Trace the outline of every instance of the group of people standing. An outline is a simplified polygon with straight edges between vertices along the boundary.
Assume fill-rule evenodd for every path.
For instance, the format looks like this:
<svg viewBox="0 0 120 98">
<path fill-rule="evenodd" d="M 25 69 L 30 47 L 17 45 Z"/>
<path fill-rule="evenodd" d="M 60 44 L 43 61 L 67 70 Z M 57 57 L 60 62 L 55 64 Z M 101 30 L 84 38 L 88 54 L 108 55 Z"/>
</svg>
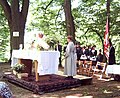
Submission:
<svg viewBox="0 0 120 98">
<path fill-rule="evenodd" d="M 91 46 L 85 46 L 81 47 L 79 42 L 77 42 L 76 46 L 77 60 L 80 60 L 85 58 L 86 60 L 90 60 L 90 58 L 94 58 L 98 55 L 97 54 L 96 46 L 94 44 L 91 48 Z M 84 58 L 81 57 L 84 56 Z"/>
<path fill-rule="evenodd" d="M 85 47 L 86 46 L 82 47 L 81 47 L 79 42 L 78 42 L 75 44 L 73 43 L 72 36 L 67 36 L 67 42 L 68 42 L 66 47 L 64 48 L 65 56 L 64 72 L 65 73 L 63 74 L 68 76 L 67 79 L 72 79 L 74 75 L 75 76 L 77 73 L 76 67 L 77 68 L 76 62 L 77 60 L 81 60 L 83 55 L 84 56 L 86 57 L 86 60 L 91 60 L 91 58 L 96 60 L 95 61 L 103 62 L 103 57 L 102 50 L 100 49 L 98 54 L 97 55 L 96 45 Z M 109 59 L 108 63 L 112 65 L 113 64 L 115 64 L 115 49 L 112 44 L 111 40 L 109 40 L 110 47 L 109 51 L 110 49 L 109 54 Z M 62 46 L 60 48 L 62 51 Z"/>
</svg>

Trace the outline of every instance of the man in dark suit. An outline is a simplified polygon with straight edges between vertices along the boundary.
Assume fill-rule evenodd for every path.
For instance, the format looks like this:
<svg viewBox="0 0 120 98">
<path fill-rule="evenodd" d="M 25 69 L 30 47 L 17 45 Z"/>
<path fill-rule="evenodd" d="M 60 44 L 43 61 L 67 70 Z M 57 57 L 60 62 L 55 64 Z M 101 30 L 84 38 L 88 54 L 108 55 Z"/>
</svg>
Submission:
<svg viewBox="0 0 120 98">
<path fill-rule="evenodd" d="M 77 42 L 76 47 L 77 59 L 79 61 L 82 54 L 82 49 L 80 45 L 80 42 Z"/>
<path fill-rule="evenodd" d="M 55 45 L 55 50 L 60 52 L 59 65 L 60 66 L 62 66 L 61 61 L 61 57 L 62 53 L 61 55 L 62 51 L 62 44 L 61 46 L 58 40 L 56 47 Z"/>
<path fill-rule="evenodd" d="M 80 45 L 80 42 L 76 42 L 76 51 L 77 57 L 77 61 L 79 61 L 82 54 L 82 49 Z M 79 67 L 79 63 L 77 63 L 77 67 Z"/>
<path fill-rule="evenodd" d="M 112 44 L 111 39 L 109 39 L 110 48 L 109 51 L 109 65 L 112 65 L 116 63 L 115 58 L 115 49 Z"/>
</svg>

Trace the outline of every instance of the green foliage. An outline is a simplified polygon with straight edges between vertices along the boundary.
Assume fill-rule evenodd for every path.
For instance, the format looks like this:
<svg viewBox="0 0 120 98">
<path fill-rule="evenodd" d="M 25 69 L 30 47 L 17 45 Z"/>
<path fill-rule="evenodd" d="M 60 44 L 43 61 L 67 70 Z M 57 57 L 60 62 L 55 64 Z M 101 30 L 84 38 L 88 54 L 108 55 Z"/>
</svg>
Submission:
<svg viewBox="0 0 120 98">
<path fill-rule="evenodd" d="M 53 0 L 51 3 L 51 0 L 30 0 L 30 6 L 28 19 L 29 23 L 26 28 L 28 30 L 26 31 L 31 31 L 36 30 L 43 31 L 44 33 L 47 37 L 47 42 L 52 45 L 51 43 L 57 44 L 56 43 L 58 40 L 63 46 L 66 42 L 66 34 L 67 36 L 66 30 L 65 23 L 63 6 L 64 0 Z M 79 5 L 72 9 L 72 14 L 73 14 L 76 31 L 76 40 L 80 42 L 82 46 L 87 45 L 91 45 L 96 44 L 97 48 L 97 49 L 102 48 L 102 41 L 104 40 L 104 36 L 106 21 L 106 3 L 108 3 L 104 0 L 79 0 Z M 120 1 L 118 0 L 111 0 L 110 7 L 110 37 L 114 40 L 113 43 L 116 48 L 116 57 L 117 59 L 120 58 L 120 51 L 119 49 L 120 45 L 119 40 L 117 40 L 120 35 Z M 0 45 L 1 43 L 0 50 L 2 51 L 0 54 L 0 60 L 6 61 L 5 56 L 6 48 L 8 47 L 9 39 L 9 35 L 7 23 L 2 10 L 0 6 L 0 19 L 1 17 L 0 24 Z M 70 0 L 73 1 L 75 0 Z"/>
<path fill-rule="evenodd" d="M 107 10 L 106 9 L 106 3 L 108 3 L 104 0 L 80 0 L 78 5 L 80 5 L 77 7 L 72 9 L 72 13 L 74 17 L 74 19 L 76 30 L 76 40 L 80 42 L 82 46 L 88 45 L 92 45 L 96 44 L 98 50 L 103 48 L 104 33 L 105 31 L 106 19 L 107 19 L 106 15 Z M 32 6 L 32 12 L 34 16 L 34 21 L 31 22 L 32 26 L 42 31 L 44 31 L 45 34 L 50 37 L 51 36 L 56 36 L 59 41 L 64 45 L 66 42 L 66 30 L 65 24 L 63 10 L 63 2 L 65 1 L 60 0 L 54 1 L 48 6 L 47 6 L 51 0 L 47 0 L 43 2 L 36 1 L 37 3 L 37 7 L 33 8 Z M 120 9 L 119 10 L 120 2 L 116 0 L 117 1 L 112 0 L 111 3 L 110 8 L 110 36 L 118 36 L 119 33 L 120 35 L 120 29 L 119 24 L 120 26 L 119 18 L 120 20 L 120 13 L 119 15 Z M 115 51 L 119 52 L 118 50 Z M 120 53 L 116 54 L 119 55 Z"/>
<path fill-rule="evenodd" d="M 7 55 L 9 52 L 9 39 L 10 41 L 9 36 L 9 30 L 7 22 L 5 16 L 4 18 L 4 14 L 2 9 L 0 6 L 0 52 L 1 50 L 0 55 L 0 62 L 7 62 L 9 58 L 9 55 Z"/>
<path fill-rule="evenodd" d="M 23 64 L 18 63 L 16 64 L 12 67 L 12 70 L 14 70 L 19 73 L 23 71 L 25 67 L 25 65 Z"/>
<path fill-rule="evenodd" d="M 50 48 L 55 49 L 55 45 L 57 44 L 58 40 L 55 36 L 47 36 L 46 39 L 46 41 L 50 47 Z"/>
<path fill-rule="evenodd" d="M 66 33 L 65 30 L 66 32 L 65 26 L 65 22 L 63 20 L 63 10 L 62 6 L 63 4 L 63 0 L 59 0 L 55 1 L 53 0 L 53 1 L 48 7 L 48 3 L 49 4 L 51 0 L 45 0 L 47 1 L 42 1 L 40 2 L 36 1 L 32 4 L 38 7 L 30 6 L 30 11 L 32 11 L 32 20 L 30 26 L 28 26 L 28 28 L 29 32 L 30 31 L 34 29 L 32 28 L 39 30 L 44 32 L 45 35 L 50 37 L 51 36 L 56 36 L 58 40 L 61 40 L 61 37 L 65 35 L 64 33 Z M 33 29 L 29 29 L 30 28 L 31 28 Z"/>
<path fill-rule="evenodd" d="M 96 44 L 97 48 L 97 49 L 102 48 L 102 41 L 104 40 L 104 36 L 106 21 L 107 16 L 106 2 L 103 0 L 82 0 L 78 3 L 80 3 L 78 7 L 73 9 L 73 13 L 76 26 L 76 32 L 77 40 L 81 42 L 81 44 L 85 45 L 90 44 Z M 119 36 L 120 34 L 120 26 L 119 28 L 120 22 L 120 6 L 120 2 L 117 0 L 116 1 L 112 0 L 111 2 L 110 9 L 110 30 L 109 34 L 111 38 L 115 38 L 112 36 Z M 117 48 L 116 49 L 116 57 L 118 60 L 118 55 L 120 55 L 120 53 Z M 114 47 L 118 47 L 118 44 L 115 44 L 115 42 L 119 42 L 117 41 L 113 42 L 113 44 L 116 46 Z"/>
</svg>

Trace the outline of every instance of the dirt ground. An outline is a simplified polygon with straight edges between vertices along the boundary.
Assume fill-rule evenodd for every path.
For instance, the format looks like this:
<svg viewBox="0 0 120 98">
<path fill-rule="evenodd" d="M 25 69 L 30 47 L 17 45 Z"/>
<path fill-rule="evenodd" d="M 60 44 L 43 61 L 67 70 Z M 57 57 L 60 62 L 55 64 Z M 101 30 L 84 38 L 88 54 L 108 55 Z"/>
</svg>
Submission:
<svg viewBox="0 0 120 98">
<path fill-rule="evenodd" d="M 62 90 L 49 93 L 45 93 L 41 95 L 34 94 L 33 92 L 29 91 L 18 86 L 10 83 L 6 80 L 3 78 L 0 80 L 5 82 L 9 85 L 9 89 L 10 88 L 12 92 L 15 97 L 16 98 L 120 98 L 120 81 L 115 81 L 111 79 L 105 79 L 99 80 L 99 78 L 93 77 L 93 81 L 91 85 L 80 86 L 80 87 L 69 89 Z M 2 72 L 10 70 L 10 64 L 0 64 L 0 73 L 2 73 Z"/>
</svg>

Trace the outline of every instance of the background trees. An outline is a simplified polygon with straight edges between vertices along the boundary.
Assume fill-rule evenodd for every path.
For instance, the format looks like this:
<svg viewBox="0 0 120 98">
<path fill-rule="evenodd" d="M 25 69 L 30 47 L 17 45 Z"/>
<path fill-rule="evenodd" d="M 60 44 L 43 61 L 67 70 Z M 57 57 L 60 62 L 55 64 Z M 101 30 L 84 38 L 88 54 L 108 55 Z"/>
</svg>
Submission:
<svg viewBox="0 0 120 98">
<path fill-rule="evenodd" d="M 85 45 L 91 45 L 96 44 L 97 48 L 98 49 L 103 48 L 102 44 L 104 36 L 106 21 L 106 12 L 107 14 L 106 5 L 106 1 L 102 0 L 71 0 L 71 14 L 73 17 L 73 22 L 75 27 L 72 28 L 76 30 L 70 31 L 71 32 L 75 32 L 72 34 L 75 34 L 75 39 L 80 42 L 82 46 Z M 30 31 L 32 31 L 36 30 L 44 32 L 44 33 L 47 37 L 48 38 L 54 38 L 54 40 L 59 40 L 62 44 L 63 46 L 66 42 L 66 35 L 68 34 L 66 31 L 66 25 L 65 21 L 66 21 L 64 10 L 64 2 L 66 1 L 67 3 L 67 0 L 35 0 L 36 1 L 29 0 L 31 1 L 29 6 L 30 6 L 27 22 L 26 28 L 26 33 Z M 110 36 L 113 42 L 113 44 L 116 48 L 116 57 L 119 58 L 120 58 L 119 52 L 120 42 L 120 26 L 119 28 L 120 22 L 120 10 L 119 5 L 120 7 L 120 1 L 118 0 L 111 0 L 110 13 Z"/>
<path fill-rule="evenodd" d="M 64 5 L 63 9 L 64 7 L 65 17 L 66 27 L 67 35 L 72 35 L 74 39 L 75 42 L 75 31 L 74 18 L 72 14 L 71 7 L 71 0 L 64 0 Z"/>
<path fill-rule="evenodd" d="M 6 19 L 4 15 L 4 11 L 3 13 L 1 6 L 0 9 L 0 61 L 4 61 L 3 62 L 8 60 L 7 56 L 8 56 L 10 55 L 6 55 L 7 48 L 10 49 L 9 46 L 9 35 L 8 31 L 9 33 L 8 25 Z"/>
<path fill-rule="evenodd" d="M 13 49 L 17 49 L 19 48 L 19 44 L 23 44 L 24 42 L 24 32 L 26 20 L 28 12 L 29 2 L 29 0 L 0 0 L 0 4 L 4 11 L 4 14 L 8 22 L 8 24 L 10 31 L 10 40 L 11 50 Z M 18 37 L 14 36 L 13 32 L 19 32 L 19 36 Z"/>
</svg>

